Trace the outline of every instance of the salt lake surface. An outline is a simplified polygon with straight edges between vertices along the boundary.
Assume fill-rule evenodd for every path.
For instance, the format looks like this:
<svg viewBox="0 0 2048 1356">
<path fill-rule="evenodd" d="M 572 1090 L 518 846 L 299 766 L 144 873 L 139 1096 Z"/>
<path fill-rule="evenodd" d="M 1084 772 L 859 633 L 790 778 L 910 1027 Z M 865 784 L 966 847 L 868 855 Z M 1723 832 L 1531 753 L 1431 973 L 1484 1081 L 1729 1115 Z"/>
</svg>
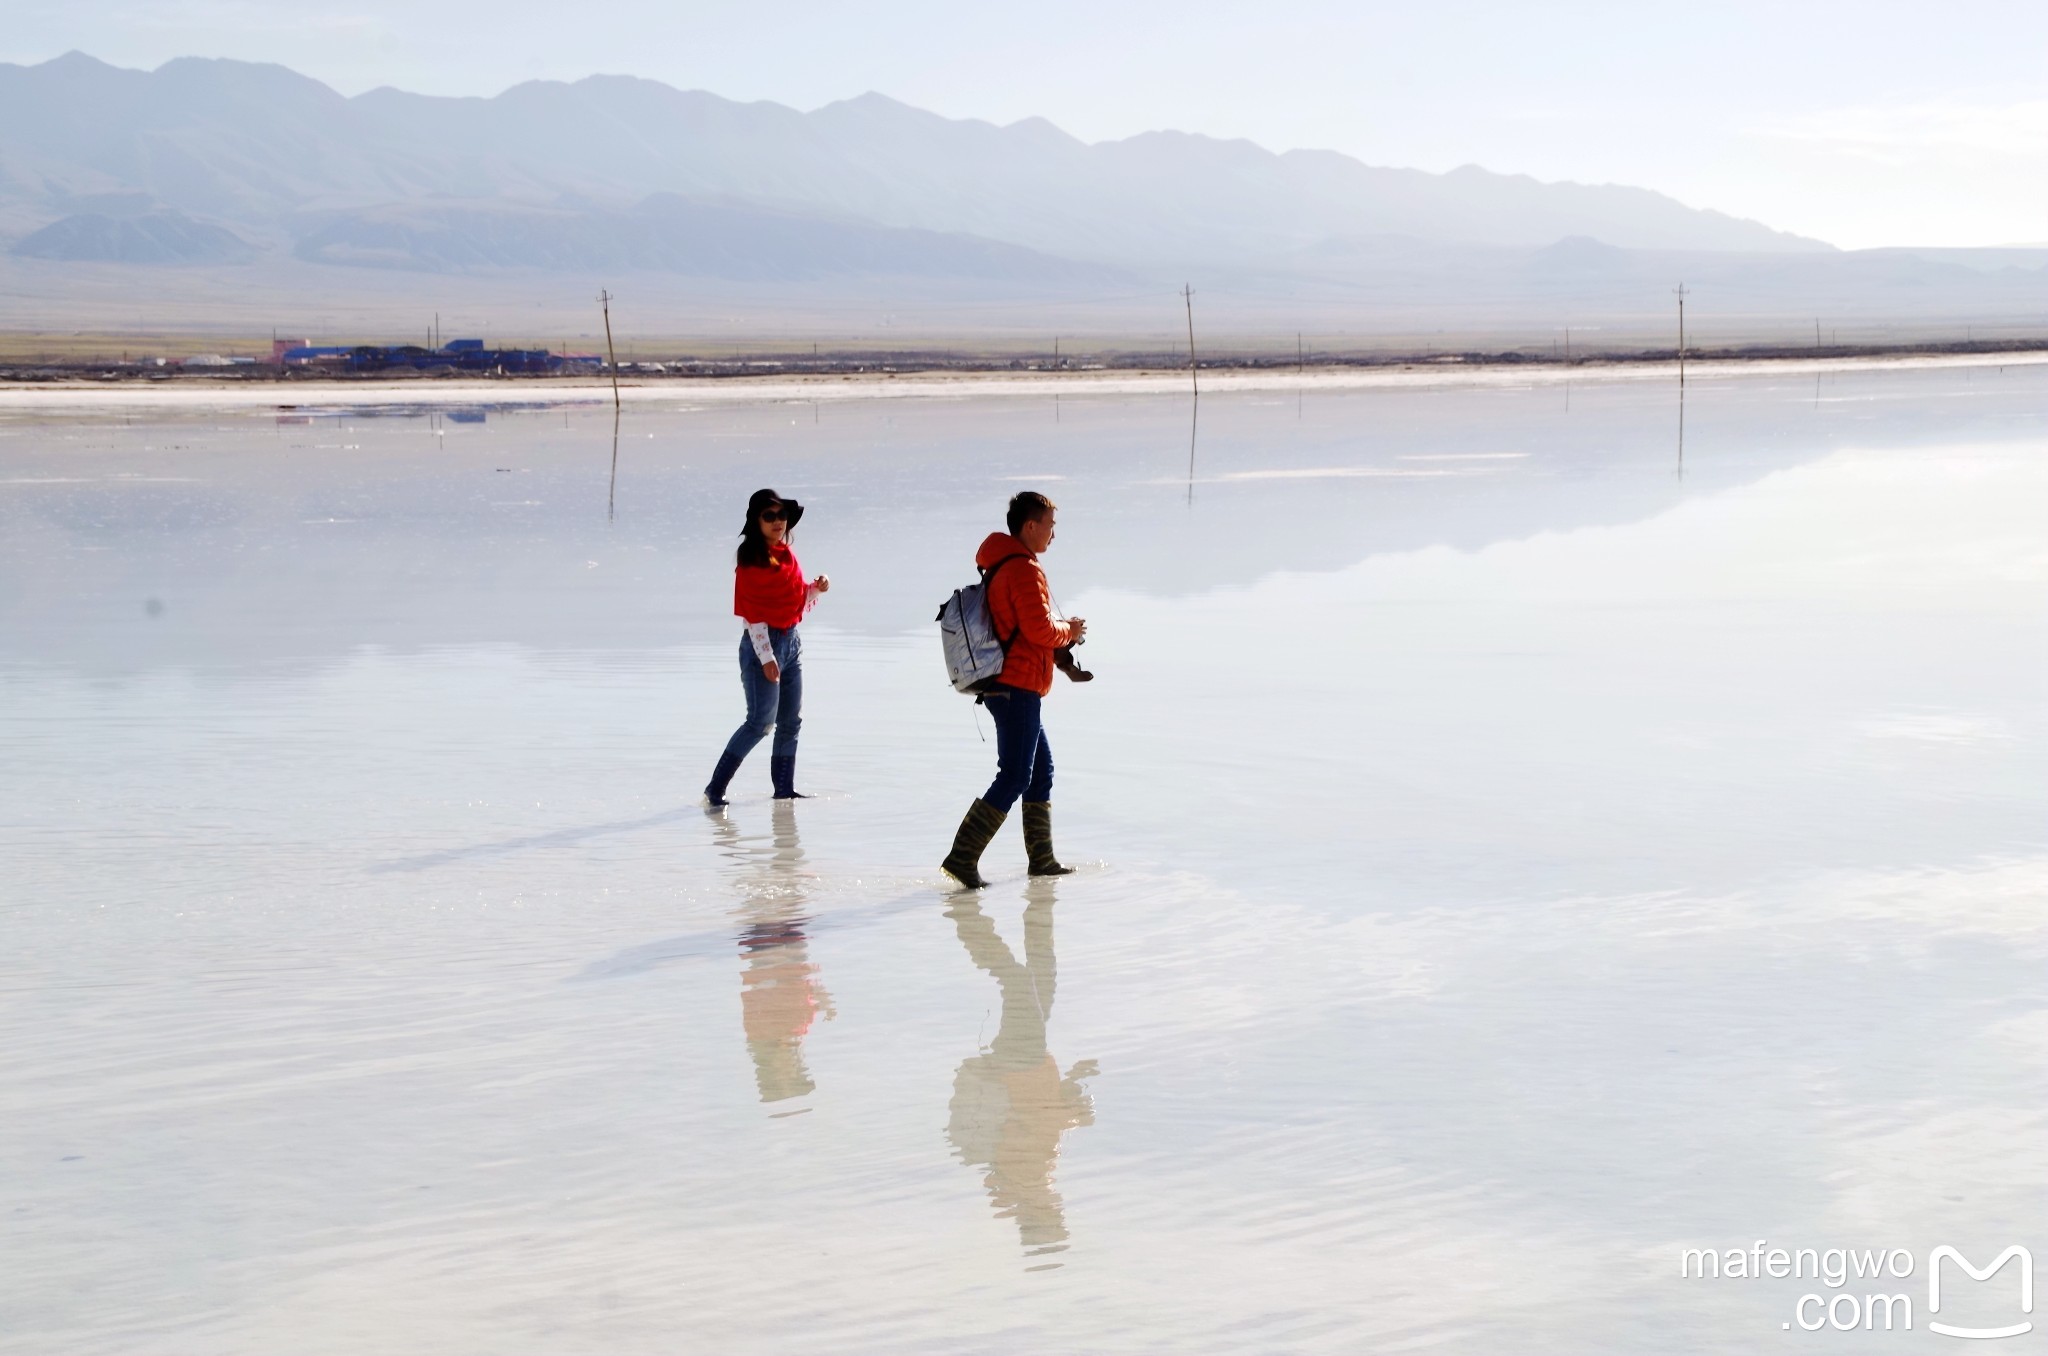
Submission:
<svg viewBox="0 0 2048 1356">
<path fill-rule="evenodd" d="M 0 418 L 0 1350 L 41 1353 L 1780 1351 L 1926 1349 L 1927 1251 L 2048 1244 L 2048 372 L 1987 369 L 1696 382 L 1680 424 L 1675 390 L 1633 385 L 1232 395 L 1201 402 L 1162 396 L 634 406 L 615 463 L 609 409 L 251 411 Z M 1028 882 L 1013 825 L 989 855 L 989 890 L 956 895 L 934 865 L 993 762 L 987 722 L 944 684 L 930 618 L 1011 492 L 1034 486 L 1062 505 L 1049 571 L 1099 680 L 1048 700 L 1064 880 Z M 745 495 L 766 483 L 807 503 L 799 551 L 836 586 L 806 627 L 805 803 L 770 803 L 764 746 L 718 816 L 696 794 L 740 708 L 729 557 Z M 1906 1249 L 1914 1331 L 1801 1331 L 1801 1295 L 1869 1294 L 1875 1282 L 1680 1277 L 1681 1249 Z M 2016 1297 L 1952 1277 L 1939 1318 L 2008 1322 Z"/>
</svg>

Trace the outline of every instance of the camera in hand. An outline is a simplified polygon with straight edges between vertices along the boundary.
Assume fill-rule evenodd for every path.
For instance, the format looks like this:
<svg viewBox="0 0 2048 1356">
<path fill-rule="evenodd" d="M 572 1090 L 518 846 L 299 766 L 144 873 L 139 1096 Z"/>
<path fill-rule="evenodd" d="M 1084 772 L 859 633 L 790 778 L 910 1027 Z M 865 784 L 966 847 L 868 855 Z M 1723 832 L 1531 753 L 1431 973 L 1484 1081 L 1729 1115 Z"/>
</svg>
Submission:
<svg viewBox="0 0 2048 1356">
<path fill-rule="evenodd" d="M 1085 641 L 1077 640 L 1070 645 L 1058 648 L 1054 655 L 1055 666 L 1070 680 L 1076 682 L 1088 682 L 1093 680 L 1094 674 L 1080 666 L 1074 654 L 1074 649 Z"/>
</svg>

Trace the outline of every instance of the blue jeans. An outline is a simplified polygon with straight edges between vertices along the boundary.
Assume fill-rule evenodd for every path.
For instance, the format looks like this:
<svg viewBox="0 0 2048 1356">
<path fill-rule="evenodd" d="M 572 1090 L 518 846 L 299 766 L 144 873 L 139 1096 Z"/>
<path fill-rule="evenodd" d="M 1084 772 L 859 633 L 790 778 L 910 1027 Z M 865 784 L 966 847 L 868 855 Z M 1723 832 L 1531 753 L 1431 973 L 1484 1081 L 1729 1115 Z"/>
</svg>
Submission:
<svg viewBox="0 0 2048 1356">
<path fill-rule="evenodd" d="M 1041 700 L 1040 694 L 999 684 L 982 699 L 997 729 L 998 773 L 981 799 L 993 808 L 1007 814 L 1020 797 L 1028 802 L 1050 801 L 1054 768 L 1051 754 L 1041 721 Z"/>
<path fill-rule="evenodd" d="M 773 730 L 772 756 L 782 757 L 795 754 L 801 723 L 802 678 L 800 637 L 795 627 L 769 630 L 771 649 L 779 671 L 779 681 L 770 682 L 747 634 L 742 632 L 739 649 L 740 670 L 747 703 L 746 719 L 733 734 L 726 747 L 726 755 L 736 761 L 742 759 Z"/>
</svg>

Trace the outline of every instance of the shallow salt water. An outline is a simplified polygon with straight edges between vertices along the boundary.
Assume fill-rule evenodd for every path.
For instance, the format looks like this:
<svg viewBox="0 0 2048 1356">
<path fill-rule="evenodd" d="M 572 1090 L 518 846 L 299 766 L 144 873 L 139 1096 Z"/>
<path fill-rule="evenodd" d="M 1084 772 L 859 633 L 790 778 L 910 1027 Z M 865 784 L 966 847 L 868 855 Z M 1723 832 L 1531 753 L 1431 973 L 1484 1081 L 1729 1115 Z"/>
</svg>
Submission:
<svg viewBox="0 0 2048 1356">
<path fill-rule="evenodd" d="M 1208 397 L 1094 397 L 632 408 L 613 459 L 610 410 L 310 411 L 0 421 L 0 1173 L 0 1350 L 40 1353 L 1694 1351 L 1940 1349 L 1928 1322 L 2011 1322 L 2015 1292 L 1953 1280 L 1927 1313 L 1929 1250 L 2047 1249 L 2048 1164 L 2048 373 L 1982 370 L 1697 383 L 1687 394 L 1682 465 L 1675 391 L 1632 386 Z M 1059 844 L 1079 875 L 1027 882 L 1014 823 L 989 854 L 990 890 L 954 895 L 934 865 L 994 765 L 988 722 L 944 685 L 930 618 L 1011 492 L 1034 485 L 1061 503 L 1053 587 L 1090 625 L 1091 683 L 1048 699 Z M 695 797 L 740 708 L 729 554 L 746 494 L 767 483 L 807 503 L 798 549 L 836 584 L 805 629 L 804 803 L 770 803 L 764 746 L 719 816 Z M 1869 1281 L 1679 1277 L 1683 1248 L 1744 1249 L 1906 1249 L 1914 1331 L 1801 1331 L 1802 1294 L 1867 1296 Z"/>
</svg>

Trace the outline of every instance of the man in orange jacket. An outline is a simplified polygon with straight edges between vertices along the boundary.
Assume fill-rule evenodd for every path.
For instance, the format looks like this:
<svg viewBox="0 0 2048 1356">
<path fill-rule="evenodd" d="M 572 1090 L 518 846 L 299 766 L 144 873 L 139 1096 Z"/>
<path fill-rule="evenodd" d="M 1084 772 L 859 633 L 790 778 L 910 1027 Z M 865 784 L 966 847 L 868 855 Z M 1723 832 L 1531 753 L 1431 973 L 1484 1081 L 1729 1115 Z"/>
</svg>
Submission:
<svg viewBox="0 0 2048 1356">
<path fill-rule="evenodd" d="M 1057 653 L 1084 638 L 1087 624 L 1080 617 L 1064 620 L 1056 617 L 1046 576 L 1037 559 L 1055 540 L 1056 506 L 1042 494 L 1026 491 L 1013 496 L 1007 510 L 1007 532 L 990 533 L 977 552 L 976 563 L 984 575 L 991 622 L 997 635 L 1008 639 L 1005 663 L 992 689 L 981 697 L 997 728 L 998 771 L 988 790 L 970 806 L 942 868 L 970 889 L 984 886 L 977 862 L 1021 795 L 1024 802 L 1024 829 L 1030 875 L 1065 875 L 1072 870 L 1060 864 L 1053 852 L 1050 813 L 1053 762 L 1041 722 L 1041 700 L 1050 691 Z"/>
</svg>

